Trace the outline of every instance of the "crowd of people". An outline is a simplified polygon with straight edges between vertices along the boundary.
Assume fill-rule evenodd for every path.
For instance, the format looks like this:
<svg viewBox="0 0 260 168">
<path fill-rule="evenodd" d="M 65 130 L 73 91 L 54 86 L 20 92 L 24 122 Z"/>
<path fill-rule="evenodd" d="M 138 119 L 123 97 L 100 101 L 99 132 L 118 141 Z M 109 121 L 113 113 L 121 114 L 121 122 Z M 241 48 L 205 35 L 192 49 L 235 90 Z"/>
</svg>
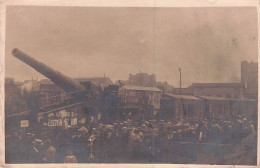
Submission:
<svg viewBox="0 0 260 168">
<path fill-rule="evenodd" d="M 87 124 L 83 124 L 76 128 L 71 128 L 66 130 L 62 130 L 57 128 L 53 130 L 45 136 L 43 132 L 37 133 L 16 133 L 5 142 L 13 145 L 5 145 L 11 149 L 6 149 L 9 153 L 6 154 L 7 162 L 18 163 L 111 163 L 196 163 L 199 152 L 215 152 L 216 157 L 220 158 L 220 164 L 224 164 L 223 158 L 225 151 L 220 149 L 228 150 L 226 153 L 234 152 L 234 146 L 243 146 L 243 150 L 250 150 L 256 147 L 256 123 L 248 120 L 240 115 L 239 118 L 233 121 L 199 119 L 183 120 L 177 122 L 162 120 L 148 120 L 140 122 L 135 122 L 130 120 L 113 122 L 109 124 L 95 123 Z"/>
</svg>

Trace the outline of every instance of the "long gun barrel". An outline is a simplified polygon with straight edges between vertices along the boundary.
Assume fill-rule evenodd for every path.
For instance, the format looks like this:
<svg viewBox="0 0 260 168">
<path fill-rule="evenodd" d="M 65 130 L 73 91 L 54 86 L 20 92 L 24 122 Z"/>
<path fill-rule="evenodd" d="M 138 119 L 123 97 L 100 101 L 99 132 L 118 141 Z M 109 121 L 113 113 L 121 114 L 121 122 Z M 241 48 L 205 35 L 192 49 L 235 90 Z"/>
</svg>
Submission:
<svg viewBox="0 0 260 168">
<path fill-rule="evenodd" d="M 54 83 L 64 90 L 65 91 L 69 93 L 71 93 L 71 95 L 75 97 L 80 98 L 87 96 L 87 91 L 85 87 L 77 81 L 76 81 L 71 78 L 66 76 L 58 71 L 55 70 L 41 62 L 35 59 L 23 52 L 16 48 L 14 50 L 13 48 L 12 54 L 17 58 L 33 68 L 40 73 L 48 78 Z"/>
</svg>

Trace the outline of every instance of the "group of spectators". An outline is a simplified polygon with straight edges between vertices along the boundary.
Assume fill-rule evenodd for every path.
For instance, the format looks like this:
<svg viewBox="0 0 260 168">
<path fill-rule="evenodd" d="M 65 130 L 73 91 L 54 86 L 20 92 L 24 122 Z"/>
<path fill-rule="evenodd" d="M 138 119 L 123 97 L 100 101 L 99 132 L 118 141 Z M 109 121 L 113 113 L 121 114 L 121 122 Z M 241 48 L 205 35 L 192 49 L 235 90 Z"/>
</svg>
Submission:
<svg viewBox="0 0 260 168">
<path fill-rule="evenodd" d="M 243 150 L 249 150 L 256 146 L 256 123 L 248 120 L 240 115 L 238 119 L 231 121 L 220 120 L 214 119 L 210 121 L 206 119 L 202 120 L 197 119 L 176 121 L 156 120 L 148 120 L 140 122 L 134 122 L 130 120 L 124 121 L 117 121 L 107 124 L 97 123 L 87 124 L 83 124 L 76 128 L 71 128 L 66 130 L 56 129 L 52 130 L 48 137 L 43 137 L 41 132 L 37 134 L 27 133 L 20 136 L 18 132 L 8 140 L 12 149 L 6 149 L 9 153 L 10 157 L 6 157 L 10 162 L 27 163 L 96 163 L 187 163 L 195 163 L 197 159 L 197 153 L 201 152 L 200 145 L 204 150 L 206 146 L 211 147 L 208 152 L 216 152 L 216 158 L 220 156 L 218 151 L 222 145 L 225 149 L 229 149 L 225 146 L 244 146 Z M 230 147 L 229 152 L 233 152 Z"/>
</svg>

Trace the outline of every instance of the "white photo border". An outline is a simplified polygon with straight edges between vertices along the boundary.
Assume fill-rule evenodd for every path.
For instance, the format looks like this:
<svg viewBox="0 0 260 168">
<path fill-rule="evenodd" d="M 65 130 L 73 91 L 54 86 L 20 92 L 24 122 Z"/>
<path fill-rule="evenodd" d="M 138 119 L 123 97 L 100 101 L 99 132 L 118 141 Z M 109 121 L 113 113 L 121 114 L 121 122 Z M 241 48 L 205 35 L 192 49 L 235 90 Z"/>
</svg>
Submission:
<svg viewBox="0 0 260 168">
<path fill-rule="evenodd" d="M 15 5 L 20 6 L 74 6 L 97 7 L 239 7 L 256 7 L 258 15 L 258 57 L 260 52 L 259 49 L 259 40 L 260 28 L 259 30 L 260 18 L 259 10 L 260 0 L 0 0 L 0 83 L 0 132 L 0 167 L 13 168 L 17 167 L 22 168 L 30 168 L 35 167 L 40 168 L 55 167 L 70 168 L 68 167 L 77 168 L 82 168 L 87 166 L 90 168 L 97 168 L 101 167 L 110 168 L 119 168 L 124 167 L 137 168 L 141 168 L 145 167 L 150 168 L 164 168 L 169 167 L 173 168 L 177 167 L 186 168 L 194 168 L 192 167 L 206 168 L 210 167 L 219 168 L 225 167 L 226 168 L 242 167 L 251 168 L 257 168 L 260 164 L 260 143 L 259 139 L 260 127 L 260 115 L 258 114 L 258 132 L 257 155 L 257 166 L 229 165 L 203 165 L 181 164 L 5 164 L 5 125 L 4 102 L 4 90 L 5 68 L 5 39 L 6 7 Z M 260 79 L 260 75 L 258 72 L 258 79 Z M 258 96 L 258 101 L 260 99 L 259 94 Z M 260 85 L 258 81 L 258 89 Z M 258 107 L 258 111 L 259 113 L 259 105 Z M 258 61 L 259 63 L 259 56 Z"/>
</svg>

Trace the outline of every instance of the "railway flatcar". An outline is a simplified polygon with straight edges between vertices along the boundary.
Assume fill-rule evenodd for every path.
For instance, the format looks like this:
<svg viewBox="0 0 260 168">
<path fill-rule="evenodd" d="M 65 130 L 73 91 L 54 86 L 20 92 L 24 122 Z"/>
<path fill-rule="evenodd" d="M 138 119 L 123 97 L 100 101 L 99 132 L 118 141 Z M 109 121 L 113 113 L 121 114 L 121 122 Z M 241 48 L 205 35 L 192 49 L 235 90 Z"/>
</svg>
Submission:
<svg viewBox="0 0 260 168">
<path fill-rule="evenodd" d="M 204 111 L 203 100 L 197 97 L 189 95 L 180 95 L 168 93 L 165 93 L 161 99 L 161 106 L 160 113 L 159 117 L 163 119 L 179 121 L 180 120 L 190 118 L 188 119 L 203 118 L 204 116 Z"/>
</svg>

